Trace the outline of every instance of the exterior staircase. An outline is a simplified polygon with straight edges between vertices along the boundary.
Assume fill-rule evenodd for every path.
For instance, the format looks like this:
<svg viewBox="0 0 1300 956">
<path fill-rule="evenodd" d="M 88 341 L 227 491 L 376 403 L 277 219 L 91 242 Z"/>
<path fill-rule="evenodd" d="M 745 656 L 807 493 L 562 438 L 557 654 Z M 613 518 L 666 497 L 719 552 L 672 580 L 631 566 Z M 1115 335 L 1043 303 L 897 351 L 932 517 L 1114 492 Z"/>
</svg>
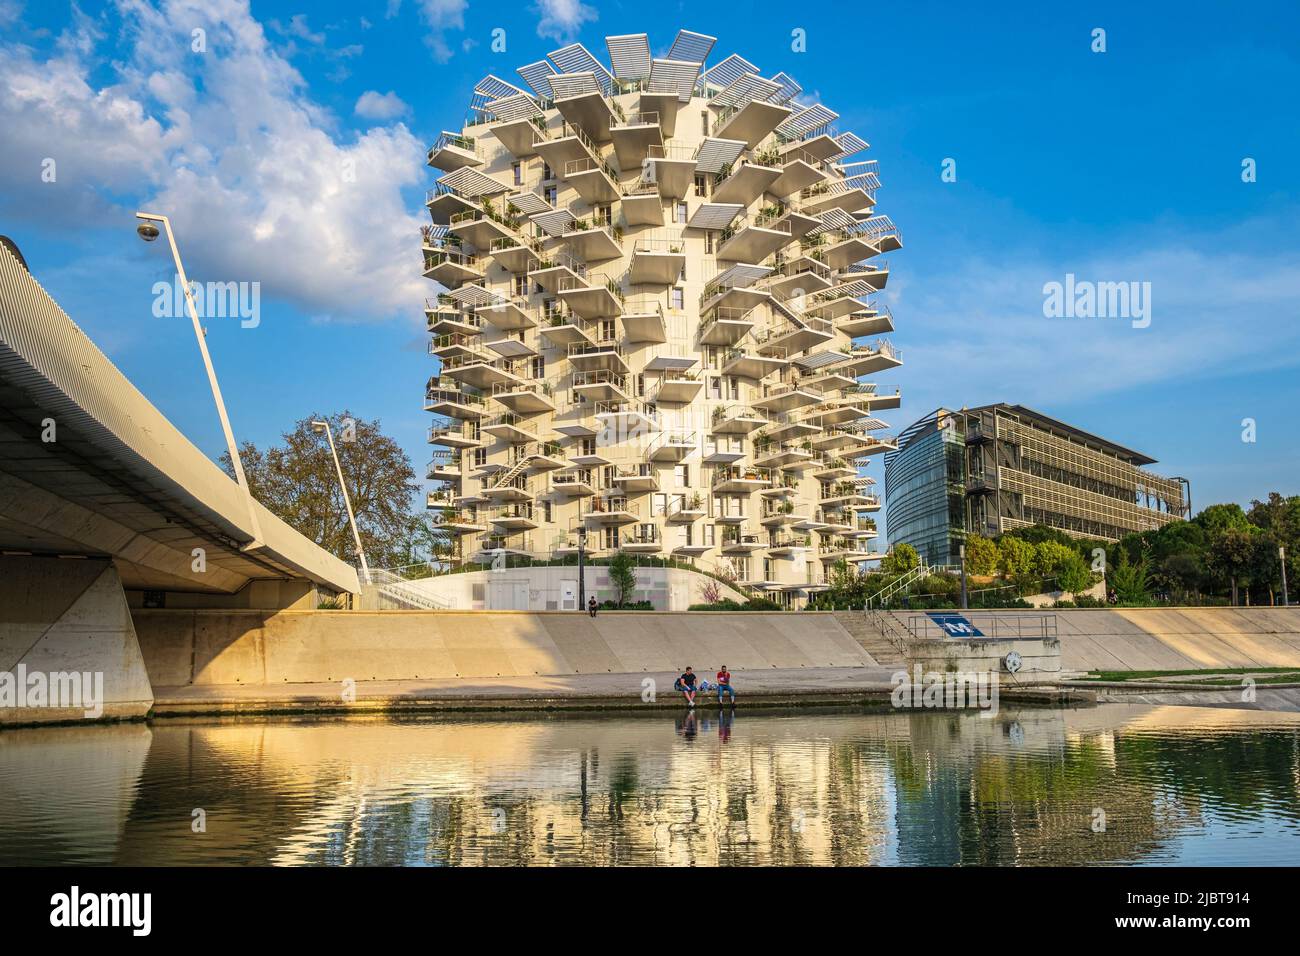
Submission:
<svg viewBox="0 0 1300 956">
<path fill-rule="evenodd" d="M 510 468 L 498 475 L 498 476 L 491 486 L 493 488 L 505 488 L 528 468 L 534 456 L 530 455 L 522 455 Z"/>
<path fill-rule="evenodd" d="M 887 622 L 877 614 L 860 611 L 833 611 L 835 618 L 878 664 L 903 664 L 905 660 L 905 638 L 906 630 L 891 613 Z"/>
<path fill-rule="evenodd" d="M 365 587 L 372 591 L 375 602 L 380 609 L 439 610 L 449 610 L 452 606 L 450 602 L 426 592 L 412 581 L 402 577 L 392 571 L 383 569 L 370 569 L 370 584 Z"/>
</svg>

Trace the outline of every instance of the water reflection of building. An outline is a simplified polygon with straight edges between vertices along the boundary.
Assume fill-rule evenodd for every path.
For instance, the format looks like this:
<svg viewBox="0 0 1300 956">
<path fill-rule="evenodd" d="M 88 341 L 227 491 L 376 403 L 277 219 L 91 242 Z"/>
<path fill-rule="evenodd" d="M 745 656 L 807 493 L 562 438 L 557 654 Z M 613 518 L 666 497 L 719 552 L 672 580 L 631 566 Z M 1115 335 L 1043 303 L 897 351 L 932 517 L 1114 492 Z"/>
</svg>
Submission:
<svg viewBox="0 0 1300 956">
<path fill-rule="evenodd" d="M 1207 807 L 1228 807 L 1245 818 L 1263 812 L 1288 814 L 1297 822 L 1295 716 L 1191 709 L 1112 706 L 1082 711 L 1006 710 L 995 718 L 941 713 L 739 715 L 731 727 L 700 711 L 689 739 L 686 724 L 660 712 L 637 717 L 587 718 L 229 722 L 95 728 L 94 786 L 113 798 L 96 801 L 69 783 L 70 768 L 31 759 L 50 740 L 7 733 L 0 741 L 0 862 L 76 861 L 59 849 L 95 845 L 90 862 L 148 865 L 164 863 L 657 864 L 1015 864 L 1128 861 L 1159 853 L 1209 818 Z M 195 807 L 206 811 L 207 832 L 190 832 Z M 1108 814 L 1104 833 L 1090 827 L 1096 806 Z M 1234 791 L 1233 779 L 1252 782 Z"/>
</svg>

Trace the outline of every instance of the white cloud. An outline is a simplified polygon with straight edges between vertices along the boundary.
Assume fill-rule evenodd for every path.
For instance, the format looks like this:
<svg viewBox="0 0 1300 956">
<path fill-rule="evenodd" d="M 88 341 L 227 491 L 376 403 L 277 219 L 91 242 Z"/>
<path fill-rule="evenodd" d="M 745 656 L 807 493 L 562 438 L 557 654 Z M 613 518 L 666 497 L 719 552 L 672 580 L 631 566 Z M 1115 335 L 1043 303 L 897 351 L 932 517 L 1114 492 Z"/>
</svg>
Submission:
<svg viewBox="0 0 1300 956">
<path fill-rule="evenodd" d="M 597 21 L 598 17 L 596 10 L 578 0 L 538 0 L 535 6 L 540 18 L 537 27 L 537 35 L 544 38 L 552 38 L 559 42 L 569 42 L 580 32 L 584 23 Z"/>
<path fill-rule="evenodd" d="M 90 26 L 79 21 L 72 41 L 44 59 L 27 47 L 0 43 L 0 127 L 6 130 L 6 147 L 0 151 L 0 182 L 10 212 L 56 223 L 106 224 L 123 217 L 128 228 L 136 205 L 170 214 L 194 278 L 261 281 L 263 297 L 289 299 L 315 314 L 348 319 L 383 317 L 415 309 L 428 289 L 419 273 L 417 235 L 421 219 L 406 207 L 400 190 L 424 183 L 423 147 L 402 123 L 372 128 L 359 135 L 339 132 L 336 118 L 311 100 L 302 75 L 270 45 L 244 0 L 164 0 L 158 8 L 142 0 L 116 0 L 122 22 L 110 64 L 102 59 Z M 57 161 L 58 183 L 42 185 L 39 171 L 46 156 Z M 207 30 L 207 53 L 191 53 L 188 40 L 194 27 Z M 158 37 L 184 37 L 184 43 L 160 43 Z"/>
<path fill-rule="evenodd" d="M 409 108 L 405 102 L 392 91 L 382 95 L 376 91 L 368 90 L 359 97 L 355 106 L 355 113 L 362 118 L 385 121 L 399 118 L 407 113 Z"/>
<path fill-rule="evenodd" d="M 464 30 L 464 13 L 468 5 L 466 0 L 418 0 L 422 20 L 429 26 L 430 32 L 426 38 L 434 59 L 440 63 L 446 62 L 455 54 L 445 37 L 445 33 L 450 30 Z"/>
</svg>

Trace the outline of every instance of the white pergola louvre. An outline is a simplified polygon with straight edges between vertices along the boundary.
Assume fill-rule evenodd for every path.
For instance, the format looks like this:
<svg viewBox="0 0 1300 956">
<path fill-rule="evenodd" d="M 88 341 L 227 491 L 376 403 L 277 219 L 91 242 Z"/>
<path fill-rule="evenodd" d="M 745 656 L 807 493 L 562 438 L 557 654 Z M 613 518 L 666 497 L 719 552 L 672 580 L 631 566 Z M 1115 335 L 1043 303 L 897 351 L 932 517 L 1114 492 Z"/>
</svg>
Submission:
<svg viewBox="0 0 1300 956">
<path fill-rule="evenodd" d="M 834 286 L 817 294 L 829 298 L 834 294 L 858 298 L 872 294 L 878 290 L 863 280 L 854 280 L 849 282 Z"/>
<path fill-rule="evenodd" d="M 821 221 L 821 225 L 810 231 L 809 235 L 815 235 L 826 232 L 845 229 L 854 229 L 860 226 L 859 222 L 851 215 L 843 210 L 836 207 L 827 210 L 818 217 Z"/>
<path fill-rule="evenodd" d="M 432 224 L 428 227 L 427 238 L 431 240 L 440 240 L 445 238 L 449 232 L 449 225 Z"/>
<path fill-rule="evenodd" d="M 889 216 L 880 215 L 867 219 L 858 223 L 858 230 L 867 235 L 874 237 L 897 231 Z"/>
<path fill-rule="evenodd" d="M 473 197 L 496 194 L 508 191 L 508 187 L 494 179 L 470 167 L 465 167 L 441 177 L 437 180 L 438 184 L 462 196 Z"/>
<path fill-rule="evenodd" d="M 774 271 L 772 267 L 743 263 L 736 263 L 713 277 L 705 286 L 714 286 L 718 289 L 745 288 Z"/>
<path fill-rule="evenodd" d="M 793 114 L 776 127 L 775 131 L 778 135 L 793 139 L 801 139 L 829 124 L 839 117 L 837 113 L 820 104 L 815 104 Z"/>
<path fill-rule="evenodd" d="M 728 86 L 747 73 L 758 74 L 758 67 L 736 54 L 732 54 L 724 60 L 705 71 L 701 74 L 697 87 L 702 94 L 707 93 L 708 88 L 724 89 Z"/>
<path fill-rule="evenodd" d="M 490 74 L 481 79 L 474 89 L 474 93 L 487 99 L 499 100 L 517 94 L 527 95 L 524 90 Z"/>
<path fill-rule="evenodd" d="M 555 210 L 532 216 L 530 220 L 551 237 L 557 238 L 569 231 L 569 227 L 576 221 L 576 217 L 567 209 Z"/>
<path fill-rule="evenodd" d="M 717 173 L 725 166 L 734 163 L 747 144 L 744 140 L 732 140 L 709 137 L 700 144 L 696 156 L 696 168 L 698 172 Z"/>
<path fill-rule="evenodd" d="M 557 73 L 554 67 L 547 60 L 540 60 L 519 68 L 516 71 L 538 95 L 551 100 L 553 95 L 549 79 Z"/>
<path fill-rule="evenodd" d="M 888 423 L 877 418 L 871 417 L 864 417 L 853 422 L 853 426 L 856 430 L 869 431 L 884 429 L 889 427 Z"/>
<path fill-rule="evenodd" d="M 876 173 L 872 172 L 867 172 L 846 178 L 843 182 L 843 189 L 860 189 L 868 193 L 880 188 L 881 183 Z"/>
<path fill-rule="evenodd" d="M 530 95 L 519 93 L 497 100 L 486 103 L 486 107 L 498 121 L 505 122 L 545 115 Z"/>
<path fill-rule="evenodd" d="M 701 64 L 705 62 L 716 41 L 715 37 L 697 33 L 688 30 L 680 29 L 667 55 L 668 59 L 684 61 L 691 61 Z"/>
<path fill-rule="evenodd" d="M 869 487 L 876 484 L 876 482 L 874 478 L 867 476 L 861 476 L 853 480 L 854 485 L 857 487 Z"/>
<path fill-rule="evenodd" d="M 773 100 L 783 105 L 787 104 L 802 92 L 802 86 L 790 76 L 782 70 L 771 79 L 780 86 L 780 94 Z"/>
<path fill-rule="evenodd" d="M 589 73 L 593 75 L 600 90 L 606 95 L 611 95 L 613 91 L 613 77 L 600 62 L 581 43 L 573 43 L 549 54 L 549 58 L 558 68 L 561 74 L 582 73 Z M 550 82 L 554 85 L 556 79 L 552 78 Z"/>
<path fill-rule="evenodd" d="M 813 370 L 841 363 L 850 359 L 848 354 L 834 350 L 825 350 L 813 354 L 801 356 L 794 358 L 792 363 L 807 370 Z"/>
<path fill-rule="evenodd" d="M 697 207 L 687 224 L 688 228 L 719 230 L 726 228 L 732 221 L 744 208 L 743 204 L 727 203 L 704 203 Z"/>
<path fill-rule="evenodd" d="M 852 132 L 845 132 L 834 138 L 836 142 L 840 147 L 842 151 L 828 158 L 833 161 L 860 152 L 869 148 L 869 144 Z"/>
<path fill-rule="evenodd" d="M 651 70 L 651 60 L 648 35 L 643 33 L 605 37 L 614 76 L 622 80 L 637 80 L 649 77 Z"/>
<path fill-rule="evenodd" d="M 679 101 L 683 103 L 689 102 L 697 80 L 701 66 L 700 62 L 657 58 L 652 61 L 649 81 L 646 89 L 652 93 L 677 93 Z"/>
<path fill-rule="evenodd" d="M 596 75 L 589 72 L 567 74 L 557 74 L 549 79 L 554 93 L 554 99 L 558 100 L 601 92 Z"/>
<path fill-rule="evenodd" d="M 740 108 L 756 100 L 760 102 L 766 101 L 780 92 L 781 86 L 772 80 L 764 79 L 756 73 L 746 73 L 725 88 L 711 99 L 710 105 L 722 108 L 734 107 Z"/>
<path fill-rule="evenodd" d="M 475 309 L 504 303 L 509 300 L 499 294 L 477 285 L 464 285 L 456 289 L 445 293 L 449 298 Z"/>
<path fill-rule="evenodd" d="M 552 206 L 534 192 L 518 192 L 507 197 L 507 201 L 515 206 L 525 215 L 531 217 L 554 211 Z"/>
</svg>

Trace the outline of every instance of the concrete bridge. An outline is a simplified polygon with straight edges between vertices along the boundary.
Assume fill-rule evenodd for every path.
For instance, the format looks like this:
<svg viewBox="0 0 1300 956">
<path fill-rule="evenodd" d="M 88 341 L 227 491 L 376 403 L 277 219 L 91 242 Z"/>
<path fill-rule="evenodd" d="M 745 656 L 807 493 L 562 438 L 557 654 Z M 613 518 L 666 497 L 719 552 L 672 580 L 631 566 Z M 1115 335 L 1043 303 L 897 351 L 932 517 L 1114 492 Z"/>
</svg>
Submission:
<svg viewBox="0 0 1300 956">
<path fill-rule="evenodd" d="M 253 505 L 261 531 L 259 540 L 247 497 L 241 487 L 172 425 L 70 319 L 31 276 L 14 246 L 0 243 L 0 674 L 18 667 L 104 671 L 107 684 L 120 683 L 126 713 L 138 711 L 149 690 L 127 606 L 197 606 L 258 608 L 315 607 L 321 595 L 360 592 L 356 571 L 297 532 L 259 504 Z"/>
</svg>

